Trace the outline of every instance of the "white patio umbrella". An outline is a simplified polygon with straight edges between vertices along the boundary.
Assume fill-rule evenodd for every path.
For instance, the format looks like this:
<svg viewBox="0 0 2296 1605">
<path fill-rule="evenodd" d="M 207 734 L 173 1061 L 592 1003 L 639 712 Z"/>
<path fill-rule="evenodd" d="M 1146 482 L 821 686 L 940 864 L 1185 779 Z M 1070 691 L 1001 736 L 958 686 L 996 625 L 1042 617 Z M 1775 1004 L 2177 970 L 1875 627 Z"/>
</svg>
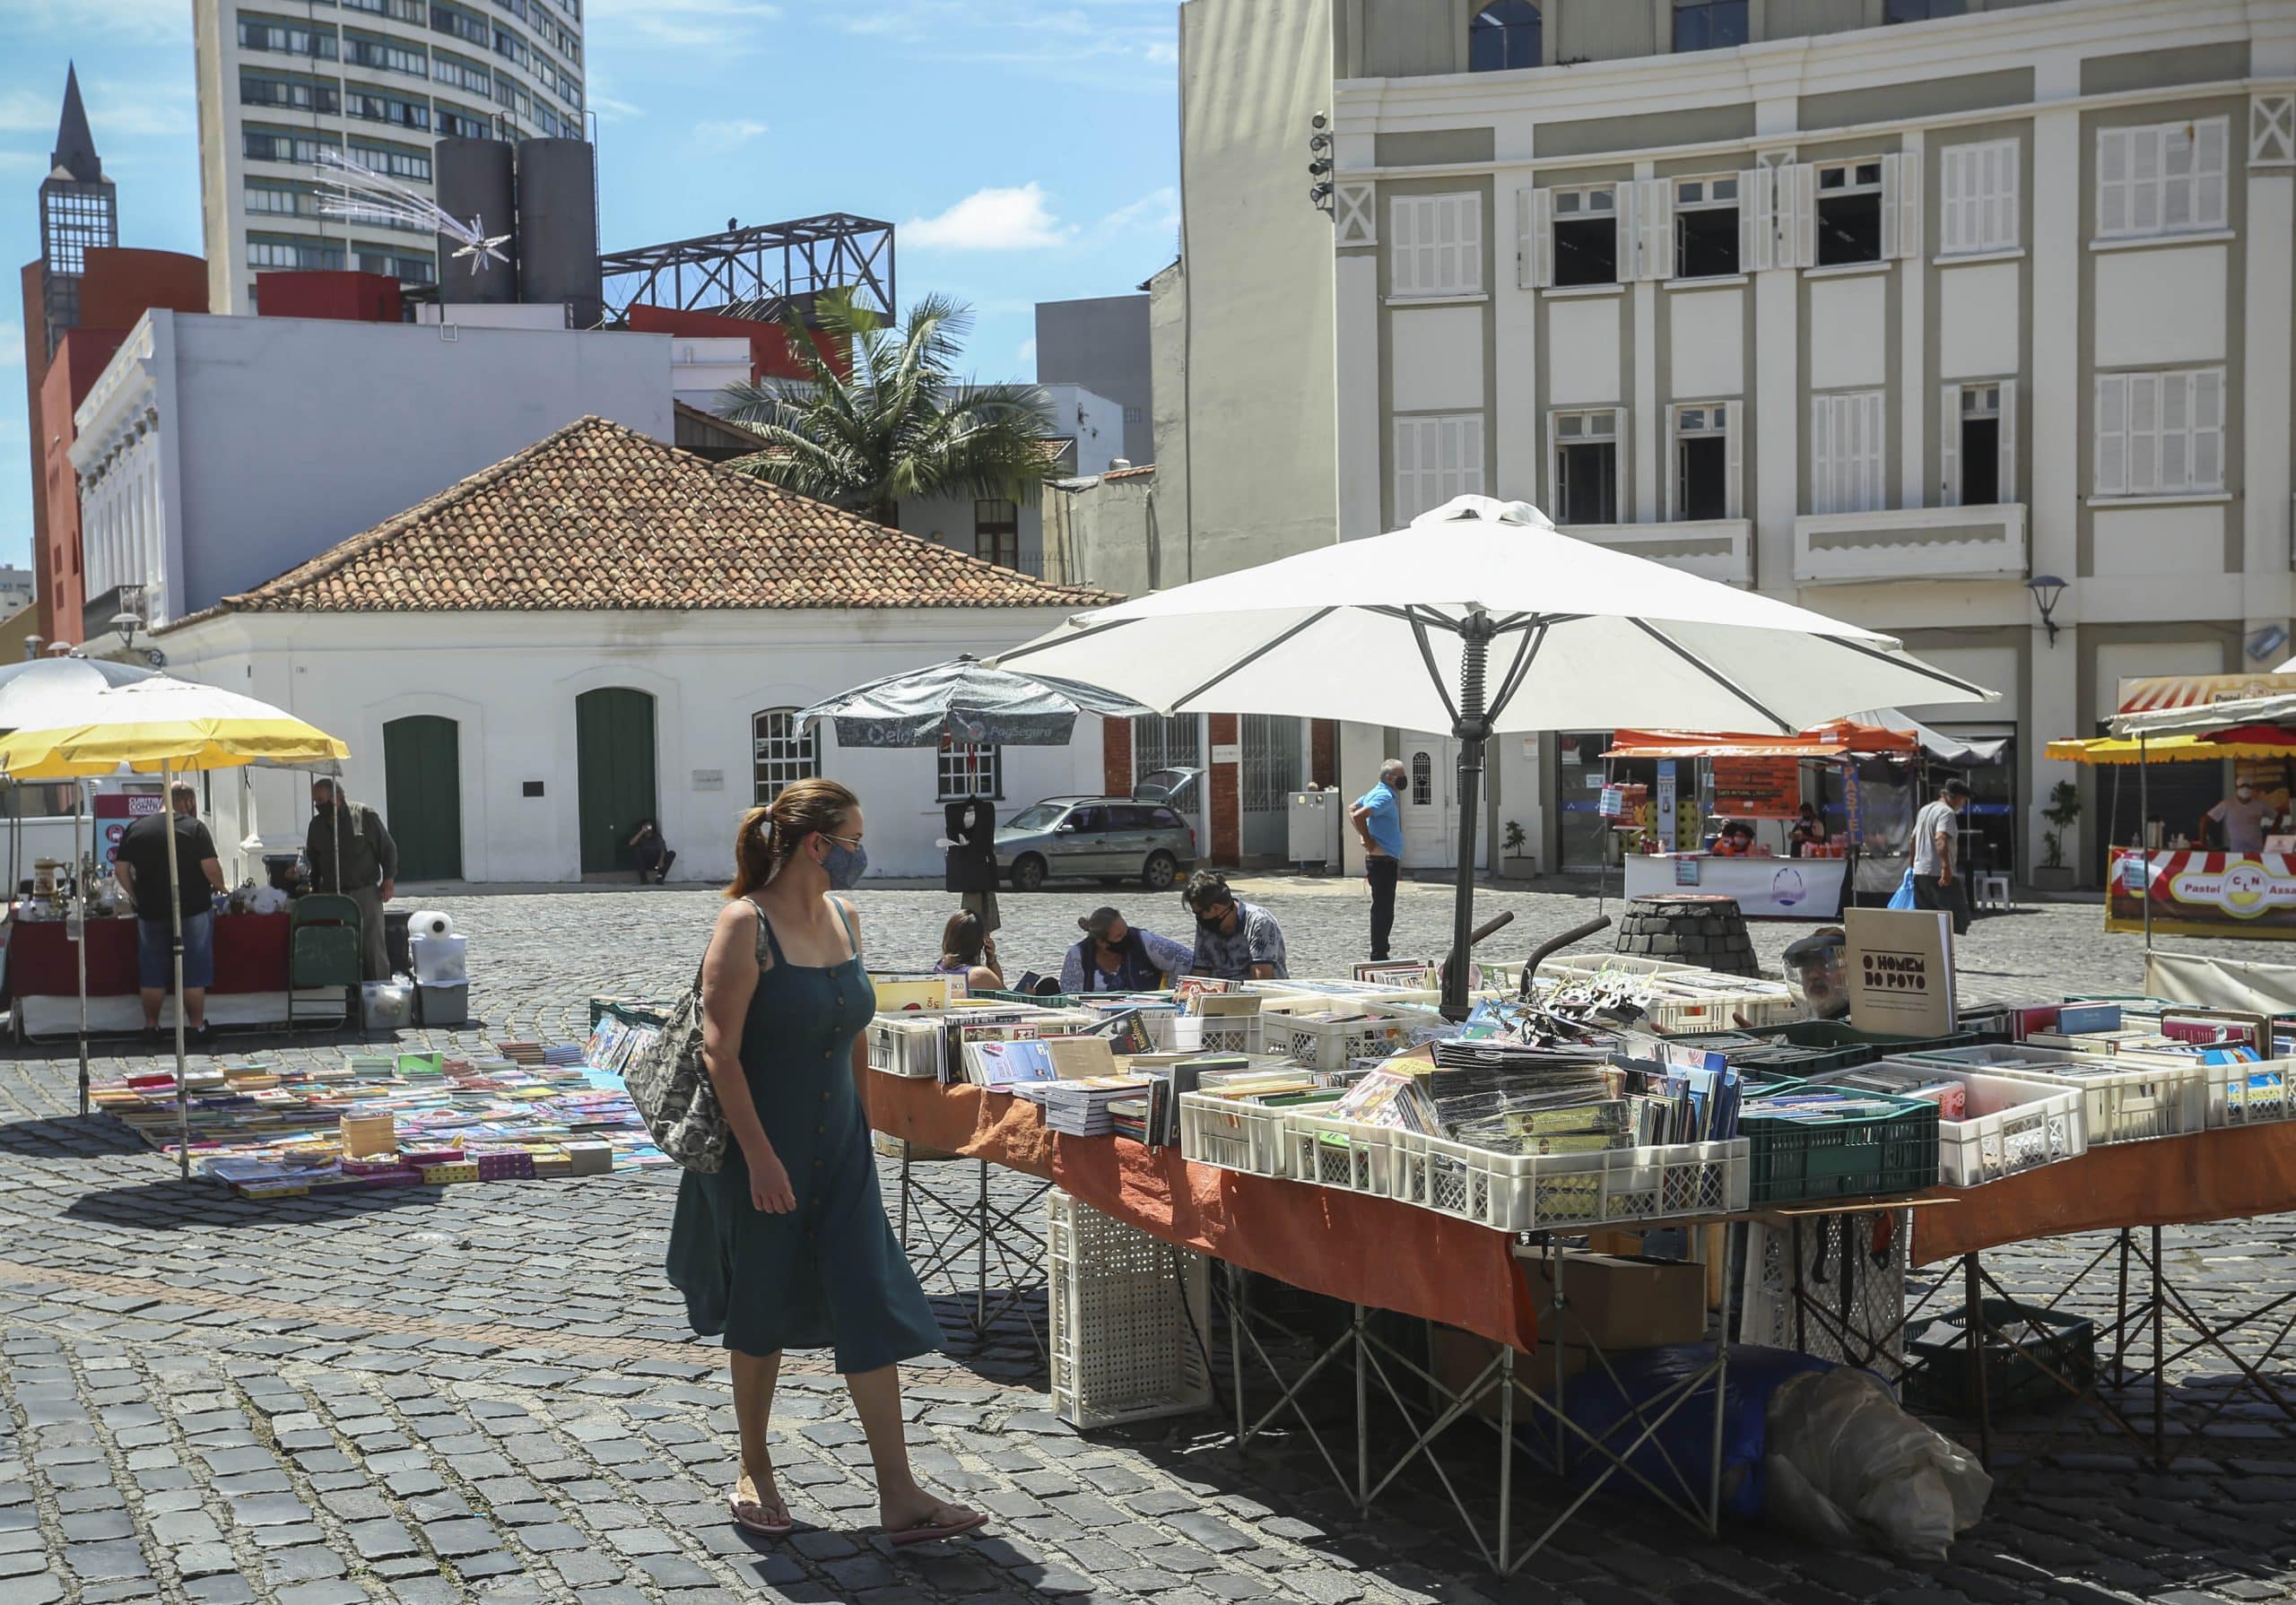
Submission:
<svg viewBox="0 0 2296 1605">
<path fill-rule="evenodd" d="M 59 695 L 41 709 L 42 725 L 21 727 L 0 735 L 0 773 L 16 779 L 62 779 L 115 773 L 119 768 L 161 776 L 165 815 L 174 988 L 177 998 L 175 1046 L 180 1175 L 189 1175 L 181 914 L 171 795 L 172 782 L 177 773 L 261 764 L 283 766 L 331 764 L 349 755 L 346 744 L 271 705 L 232 692 L 161 675 L 123 684 L 98 686 L 76 695 Z"/>
<path fill-rule="evenodd" d="M 1564 535 L 1529 504 L 1463 496 L 1387 534 L 1327 547 L 1077 615 L 1056 630 L 990 659 L 992 664 L 1090 682 L 1171 714 L 1215 711 L 1343 720 L 1416 730 L 1447 730 L 1458 739 L 1461 811 L 1454 952 L 1463 956 L 1473 924 L 1473 841 L 1485 742 L 1494 733 L 1647 726 L 1790 733 L 1859 708 L 1994 699 L 1996 694 L 1915 659 L 1892 638 Z M 1443 1003 L 1448 1015 L 1464 1017 L 1467 967 L 1453 962 Z"/>
</svg>

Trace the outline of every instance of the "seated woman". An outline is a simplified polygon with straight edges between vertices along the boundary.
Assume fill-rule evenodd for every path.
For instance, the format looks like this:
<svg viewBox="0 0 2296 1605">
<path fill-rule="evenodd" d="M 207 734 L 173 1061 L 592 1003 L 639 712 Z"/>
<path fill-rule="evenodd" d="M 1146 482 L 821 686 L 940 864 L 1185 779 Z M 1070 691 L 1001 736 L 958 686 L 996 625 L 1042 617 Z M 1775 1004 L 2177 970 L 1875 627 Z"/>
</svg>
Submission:
<svg viewBox="0 0 2296 1605">
<path fill-rule="evenodd" d="M 1061 985 L 1064 993 L 1077 994 L 1092 991 L 1127 992 L 1159 990 L 1170 984 L 1170 978 L 1187 972 L 1192 960 L 1192 949 L 1179 942 L 1129 925 L 1118 909 L 1105 906 L 1078 922 L 1085 936 L 1068 951 L 1062 967 Z"/>
<path fill-rule="evenodd" d="M 1718 833 L 1710 852 L 1717 856 L 1749 856 L 1753 855 L 1753 837 L 1752 827 L 1744 821 L 1733 821 Z"/>
<path fill-rule="evenodd" d="M 1813 855 L 1810 849 L 1825 847 L 1831 841 L 1830 829 L 1822 812 L 1808 802 L 1800 806 L 1798 818 L 1789 835 L 1790 855 L 1796 857 Z"/>
<path fill-rule="evenodd" d="M 940 959 L 934 972 L 963 976 L 970 992 L 1004 990 L 1004 985 L 994 942 L 979 913 L 962 909 L 951 916 L 944 928 Z"/>
</svg>

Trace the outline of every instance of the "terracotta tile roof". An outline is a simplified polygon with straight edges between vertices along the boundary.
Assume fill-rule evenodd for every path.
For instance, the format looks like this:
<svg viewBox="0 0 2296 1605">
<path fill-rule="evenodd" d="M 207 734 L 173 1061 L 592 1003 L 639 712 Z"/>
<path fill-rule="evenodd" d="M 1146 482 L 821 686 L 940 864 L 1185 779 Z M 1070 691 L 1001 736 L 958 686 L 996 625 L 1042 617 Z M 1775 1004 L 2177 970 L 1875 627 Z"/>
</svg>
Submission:
<svg viewBox="0 0 2296 1605">
<path fill-rule="evenodd" d="M 1101 477 L 1107 480 L 1124 480 L 1154 475 L 1155 465 L 1151 464 L 1107 471 Z"/>
<path fill-rule="evenodd" d="M 747 477 L 596 416 L 588 416 L 262 586 L 178 622 L 177 628 L 217 612 L 365 612 L 1008 607 L 1089 608 L 1118 600 L 1108 592 L 1042 582 Z"/>
</svg>

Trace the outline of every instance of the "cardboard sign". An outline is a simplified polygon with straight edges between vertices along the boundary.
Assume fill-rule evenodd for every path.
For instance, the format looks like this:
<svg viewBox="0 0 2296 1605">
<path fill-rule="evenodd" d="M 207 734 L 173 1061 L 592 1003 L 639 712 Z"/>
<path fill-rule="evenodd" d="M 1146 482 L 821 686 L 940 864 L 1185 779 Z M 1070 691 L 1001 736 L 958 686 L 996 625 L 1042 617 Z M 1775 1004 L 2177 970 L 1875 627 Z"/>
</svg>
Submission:
<svg viewBox="0 0 2296 1605">
<path fill-rule="evenodd" d="M 1945 1036 L 1954 1029 L 1957 1011 L 1952 961 L 1952 915 L 1947 911 L 1851 908 L 1844 912 L 1847 982 L 1852 1024 L 1860 1030 L 1923 1037 Z"/>
</svg>

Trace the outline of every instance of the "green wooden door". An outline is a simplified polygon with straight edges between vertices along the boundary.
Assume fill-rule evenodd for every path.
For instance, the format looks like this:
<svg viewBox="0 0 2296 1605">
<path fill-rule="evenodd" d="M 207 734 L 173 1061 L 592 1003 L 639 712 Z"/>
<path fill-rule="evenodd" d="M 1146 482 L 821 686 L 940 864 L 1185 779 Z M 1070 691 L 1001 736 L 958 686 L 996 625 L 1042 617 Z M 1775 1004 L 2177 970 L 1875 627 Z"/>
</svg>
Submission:
<svg viewBox="0 0 2296 1605">
<path fill-rule="evenodd" d="M 386 776 L 386 822 L 400 850 L 399 879 L 410 881 L 459 880 L 463 876 L 457 722 L 439 716 L 416 716 L 388 722 L 383 729 Z"/>
<path fill-rule="evenodd" d="M 630 688 L 605 688 L 584 693 L 577 698 L 578 807 L 581 872 L 586 874 L 631 868 L 634 862 L 626 843 L 639 821 L 657 816 L 653 696 Z"/>
</svg>

